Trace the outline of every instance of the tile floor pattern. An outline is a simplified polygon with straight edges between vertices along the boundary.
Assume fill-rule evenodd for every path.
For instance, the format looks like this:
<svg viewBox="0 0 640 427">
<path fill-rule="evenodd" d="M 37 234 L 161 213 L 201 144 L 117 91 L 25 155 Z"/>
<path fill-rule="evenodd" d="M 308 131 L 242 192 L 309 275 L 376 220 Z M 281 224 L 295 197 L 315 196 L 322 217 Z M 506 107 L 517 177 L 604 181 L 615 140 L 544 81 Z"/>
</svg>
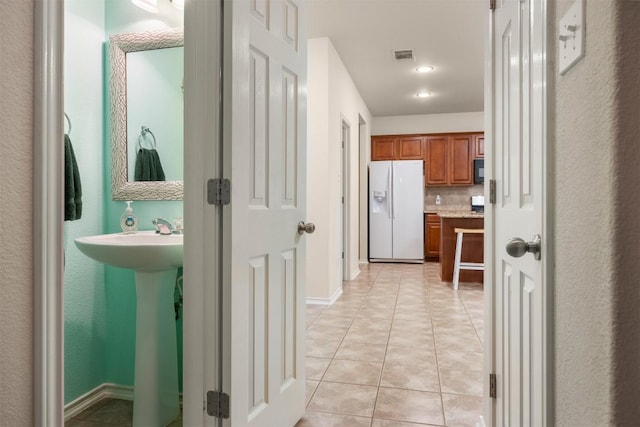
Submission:
<svg viewBox="0 0 640 427">
<path fill-rule="evenodd" d="M 296 427 L 385 427 L 456 426 L 473 427 L 482 413 L 483 317 L 483 299 L 482 284 L 461 284 L 459 292 L 452 291 L 452 284 L 440 281 L 438 263 L 419 264 L 361 264 L 361 273 L 356 280 L 343 283 L 343 295 L 330 307 L 307 305 L 306 414 Z"/>
<path fill-rule="evenodd" d="M 437 263 L 419 264 L 361 264 L 361 273 L 356 280 L 343 283 L 343 295 L 331 307 L 307 305 L 306 414 L 296 427 L 417 427 L 424 426 L 473 427 L 482 413 L 483 311 L 482 285 L 461 284 L 458 292 L 453 291 L 451 283 L 440 282 Z M 65 423 L 65 427 L 88 427 L 131 426 L 132 402 L 115 399 L 105 399 Z M 170 427 L 182 426 L 181 416 Z"/>
</svg>

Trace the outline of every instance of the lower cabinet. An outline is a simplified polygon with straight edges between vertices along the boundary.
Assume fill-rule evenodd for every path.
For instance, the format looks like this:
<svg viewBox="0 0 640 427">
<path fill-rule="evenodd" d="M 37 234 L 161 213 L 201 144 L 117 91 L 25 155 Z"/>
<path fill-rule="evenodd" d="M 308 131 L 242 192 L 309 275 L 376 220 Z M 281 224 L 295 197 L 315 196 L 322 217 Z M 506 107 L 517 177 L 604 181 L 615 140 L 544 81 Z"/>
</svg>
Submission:
<svg viewBox="0 0 640 427">
<path fill-rule="evenodd" d="M 424 228 L 425 232 L 425 258 L 431 260 L 438 260 L 440 253 L 440 235 L 441 227 L 439 214 L 425 214 L 425 224 Z"/>
</svg>

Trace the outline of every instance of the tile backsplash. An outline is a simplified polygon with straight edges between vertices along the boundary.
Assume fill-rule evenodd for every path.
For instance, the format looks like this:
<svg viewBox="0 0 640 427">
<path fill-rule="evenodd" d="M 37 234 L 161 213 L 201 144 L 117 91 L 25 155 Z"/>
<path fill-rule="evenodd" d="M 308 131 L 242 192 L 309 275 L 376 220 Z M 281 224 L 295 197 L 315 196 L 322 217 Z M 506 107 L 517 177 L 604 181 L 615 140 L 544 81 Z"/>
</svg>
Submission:
<svg viewBox="0 0 640 427">
<path fill-rule="evenodd" d="M 425 211 L 458 210 L 471 210 L 470 200 L 471 196 L 480 195 L 484 194 L 484 185 L 472 185 L 474 186 L 452 187 L 425 187 L 424 207 Z M 440 196 L 441 203 L 436 206 L 436 196 Z"/>
</svg>

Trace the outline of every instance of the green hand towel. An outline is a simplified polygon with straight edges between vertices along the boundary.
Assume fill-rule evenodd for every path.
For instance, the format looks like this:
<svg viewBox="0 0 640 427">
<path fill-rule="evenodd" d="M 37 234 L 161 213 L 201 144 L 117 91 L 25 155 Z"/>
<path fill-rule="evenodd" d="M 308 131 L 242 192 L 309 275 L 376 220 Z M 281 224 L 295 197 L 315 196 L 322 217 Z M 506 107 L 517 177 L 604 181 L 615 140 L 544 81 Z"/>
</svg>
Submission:
<svg viewBox="0 0 640 427">
<path fill-rule="evenodd" d="M 82 214 L 82 192 L 79 171 L 75 155 L 69 136 L 65 134 L 64 139 L 65 161 L 65 221 L 71 221 L 80 219 Z"/>
</svg>

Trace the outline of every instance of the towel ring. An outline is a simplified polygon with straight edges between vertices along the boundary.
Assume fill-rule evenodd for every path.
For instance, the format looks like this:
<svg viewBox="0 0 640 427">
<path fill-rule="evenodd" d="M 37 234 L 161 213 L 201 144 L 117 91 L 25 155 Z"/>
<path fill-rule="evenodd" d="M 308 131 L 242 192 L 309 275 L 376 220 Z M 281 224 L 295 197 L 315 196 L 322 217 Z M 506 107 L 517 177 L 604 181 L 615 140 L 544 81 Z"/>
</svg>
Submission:
<svg viewBox="0 0 640 427">
<path fill-rule="evenodd" d="M 64 116 L 68 124 L 68 130 L 67 135 L 70 135 L 71 133 L 71 128 L 72 128 L 70 119 L 68 115 L 64 111 Z"/>
<path fill-rule="evenodd" d="M 142 141 L 146 136 L 147 133 L 151 135 L 153 139 L 153 143 L 152 148 L 155 149 L 157 145 L 155 136 L 151 130 L 146 126 L 142 125 L 144 126 L 141 126 L 141 131 L 139 137 L 138 135 L 137 148 L 139 151 L 142 147 Z"/>
</svg>

